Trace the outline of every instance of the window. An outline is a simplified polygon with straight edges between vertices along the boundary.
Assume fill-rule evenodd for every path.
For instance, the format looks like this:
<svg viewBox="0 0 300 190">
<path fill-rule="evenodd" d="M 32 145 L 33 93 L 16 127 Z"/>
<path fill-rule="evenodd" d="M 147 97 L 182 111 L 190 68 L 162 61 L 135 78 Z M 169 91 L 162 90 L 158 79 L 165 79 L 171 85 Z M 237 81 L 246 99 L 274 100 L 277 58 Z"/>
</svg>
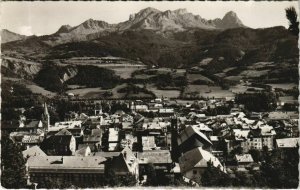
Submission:
<svg viewBox="0 0 300 190">
<path fill-rule="evenodd" d="M 193 174 L 197 174 L 197 170 L 193 170 Z"/>
</svg>

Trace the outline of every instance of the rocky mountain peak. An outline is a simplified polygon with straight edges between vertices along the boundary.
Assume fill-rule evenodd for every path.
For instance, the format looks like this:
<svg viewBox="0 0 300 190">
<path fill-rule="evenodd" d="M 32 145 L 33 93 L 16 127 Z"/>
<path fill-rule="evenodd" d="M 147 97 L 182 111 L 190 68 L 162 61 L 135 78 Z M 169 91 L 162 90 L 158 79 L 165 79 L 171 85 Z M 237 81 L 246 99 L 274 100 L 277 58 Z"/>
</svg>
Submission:
<svg viewBox="0 0 300 190">
<path fill-rule="evenodd" d="M 69 32 L 72 28 L 70 25 L 62 25 L 56 33 L 65 33 Z"/>
<path fill-rule="evenodd" d="M 179 14 L 184 14 L 188 13 L 187 9 L 183 8 L 184 9 L 178 9 L 173 11 L 174 13 Z"/>
<path fill-rule="evenodd" d="M 222 20 L 222 24 L 224 28 L 230 28 L 241 27 L 245 27 L 242 22 L 238 17 L 236 13 L 232 11 L 228 11 L 230 12 L 226 13 Z"/>
</svg>

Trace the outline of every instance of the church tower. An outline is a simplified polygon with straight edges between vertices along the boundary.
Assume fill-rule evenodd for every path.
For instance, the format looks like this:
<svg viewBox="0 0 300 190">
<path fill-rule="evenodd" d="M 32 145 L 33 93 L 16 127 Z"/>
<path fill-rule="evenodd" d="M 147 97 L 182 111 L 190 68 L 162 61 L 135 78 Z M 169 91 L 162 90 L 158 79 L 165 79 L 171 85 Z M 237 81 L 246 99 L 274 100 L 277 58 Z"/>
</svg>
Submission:
<svg viewBox="0 0 300 190">
<path fill-rule="evenodd" d="M 102 109 L 101 102 L 100 104 L 96 104 L 95 107 L 95 111 L 94 109 L 95 113 L 95 116 L 102 115 L 103 114 Z"/>
<path fill-rule="evenodd" d="M 42 115 L 43 124 L 45 129 L 47 130 L 45 131 L 49 131 L 50 123 L 50 117 L 47 106 L 46 101 L 43 106 L 44 107 L 44 111 Z"/>
</svg>

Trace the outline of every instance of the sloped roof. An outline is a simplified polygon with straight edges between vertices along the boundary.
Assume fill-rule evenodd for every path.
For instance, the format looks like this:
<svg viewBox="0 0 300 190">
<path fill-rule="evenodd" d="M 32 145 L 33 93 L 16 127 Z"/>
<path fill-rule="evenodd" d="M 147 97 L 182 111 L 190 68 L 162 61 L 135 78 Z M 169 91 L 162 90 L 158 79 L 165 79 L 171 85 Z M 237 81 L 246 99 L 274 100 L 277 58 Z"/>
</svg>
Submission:
<svg viewBox="0 0 300 190">
<path fill-rule="evenodd" d="M 260 127 L 261 131 L 261 135 L 264 136 L 272 136 L 276 135 L 276 132 L 273 127 L 268 125 L 265 125 Z"/>
<path fill-rule="evenodd" d="M 207 162 L 212 162 L 212 165 L 215 167 L 219 167 L 221 171 L 224 171 L 224 169 L 218 158 L 217 158 L 209 152 L 205 150 L 202 149 L 202 147 L 197 147 L 199 148 L 195 148 L 183 154 L 179 159 L 180 171 L 182 172 L 186 172 L 196 167 L 207 167 Z"/>
<path fill-rule="evenodd" d="M 120 152 L 93 152 L 95 153 L 91 153 L 95 156 L 101 156 L 105 158 L 109 158 L 116 157 L 120 155 Z"/>
<path fill-rule="evenodd" d="M 101 136 L 88 135 L 84 135 L 83 140 L 84 143 L 91 142 L 100 142 L 101 140 Z"/>
<path fill-rule="evenodd" d="M 79 149 L 75 152 L 75 156 L 85 156 L 91 152 L 91 150 L 89 146 L 85 146 L 87 147 L 81 147 L 83 148 Z"/>
<path fill-rule="evenodd" d="M 38 120 L 34 120 L 25 125 L 26 128 L 37 128 L 39 124 L 40 121 Z"/>
<path fill-rule="evenodd" d="M 299 138 L 284 138 L 282 139 L 276 139 L 276 143 L 278 148 L 293 148 L 297 147 L 297 144 L 298 146 L 300 141 Z"/>
<path fill-rule="evenodd" d="M 245 130 L 237 129 L 233 129 L 234 137 L 235 135 L 236 140 L 242 140 L 247 139 L 248 136 L 250 132 L 250 130 Z"/>
<path fill-rule="evenodd" d="M 188 126 L 190 127 L 185 128 L 180 134 L 177 140 L 178 141 L 178 145 L 182 144 L 184 142 L 189 139 L 192 135 L 196 134 L 197 135 L 207 142 L 207 143 L 212 145 L 212 142 L 208 139 L 206 135 L 199 131 L 200 130 L 196 128 L 198 127 L 192 126 Z"/>
<path fill-rule="evenodd" d="M 148 151 L 138 152 L 137 155 L 138 158 L 140 163 L 148 163 L 159 164 L 172 163 L 171 155 L 169 150 L 150 150 L 152 151 Z"/>
<path fill-rule="evenodd" d="M 156 147 L 155 141 L 155 137 L 153 136 L 143 136 L 142 139 L 143 150 L 151 150 L 151 149 Z"/>
<path fill-rule="evenodd" d="M 75 169 L 82 170 L 93 170 L 94 172 L 98 172 L 103 173 L 104 171 L 104 164 L 103 162 L 107 160 L 103 157 L 99 156 L 89 156 L 85 157 L 77 156 L 63 156 L 65 157 L 59 156 L 34 156 L 29 158 L 27 161 L 29 169 L 47 169 L 47 171 L 51 170 L 55 170 L 57 173 L 57 169 L 58 170 L 62 172 L 67 172 L 68 169 L 75 170 Z"/>
<path fill-rule="evenodd" d="M 61 129 L 59 132 L 55 133 L 55 136 L 72 136 L 72 133 L 67 129 Z"/>
<path fill-rule="evenodd" d="M 22 153 L 25 158 L 29 156 L 29 157 L 34 156 L 47 156 L 40 148 L 39 146 L 32 146 L 34 147 L 30 147 L 29 149 L 23 151 Z"/>
<path fill-rule="evenodd" d="M 47 139 L 46 139 L 45 143 L 51 146 L 54 146 L 58 144 L 62 145 L 66 145 L 69 146 L 72 138 L 74 136 L 70 135 L 66 135 L 62 136 L 64 135 L 59 136 L 61 135 L 58 136 L 54 135 L 56 136 L 51 136 Z"/>
<path fill-rule="evenodd" d="M 253 158 L 252 158 L 251 154 L 244 154 L 242 155 L 235 155 L 235 160 L 240 163 L 247 162 L 254 162 Z"/>
<path fill-rule="evenodd" d="M 40 143 L 42 140 L 40 136 L 38 135 L 24 135 L 23 140 L 22 138 L 22 143 L 35 143 L 33 144 L 37 143 Z"/>
</svg>

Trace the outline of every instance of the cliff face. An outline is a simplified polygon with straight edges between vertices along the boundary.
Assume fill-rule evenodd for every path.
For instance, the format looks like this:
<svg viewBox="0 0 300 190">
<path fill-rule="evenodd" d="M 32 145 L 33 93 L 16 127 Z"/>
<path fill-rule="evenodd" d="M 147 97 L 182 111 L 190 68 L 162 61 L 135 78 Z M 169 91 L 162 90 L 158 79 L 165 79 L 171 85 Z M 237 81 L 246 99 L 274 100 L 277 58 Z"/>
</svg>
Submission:
<svg viewBox="0 0 300 190">
<path fill-rule="evenodd" d="M 19 59 L 9 58 L 2 58 L 2 62 L 1 66 L 12 74 L 13 74 L 22 78 L 29 79 L 33 79 L 36 74 L 40 71 L 42 66 L 40 63 L 27 61 Z"/>
</svg>

